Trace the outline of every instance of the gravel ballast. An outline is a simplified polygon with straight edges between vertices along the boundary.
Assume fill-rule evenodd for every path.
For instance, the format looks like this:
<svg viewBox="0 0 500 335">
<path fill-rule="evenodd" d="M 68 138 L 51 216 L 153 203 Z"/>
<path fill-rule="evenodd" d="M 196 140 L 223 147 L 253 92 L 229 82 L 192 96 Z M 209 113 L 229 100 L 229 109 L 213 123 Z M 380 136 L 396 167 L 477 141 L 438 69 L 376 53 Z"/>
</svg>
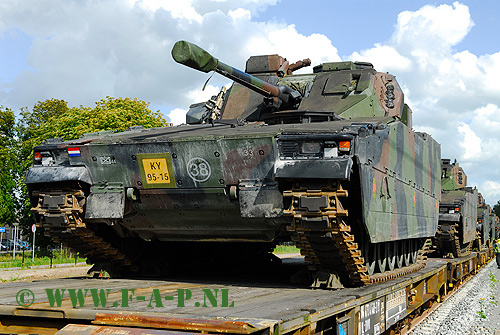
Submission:
<svg viewBox="0 0 500 335">
<path fill-rule="evenodd" d="M 467 334 L 478 335 L 485 335 L 489 334 L 496 335 L 500 333 L 500 272 L 494 259 L 489 264 L 485 266 L 472 278 L 468 281 L 452 296 L 448 299 L 419 325 L 412 330 L 409 334 L 416 335 Z"/>
</svg>

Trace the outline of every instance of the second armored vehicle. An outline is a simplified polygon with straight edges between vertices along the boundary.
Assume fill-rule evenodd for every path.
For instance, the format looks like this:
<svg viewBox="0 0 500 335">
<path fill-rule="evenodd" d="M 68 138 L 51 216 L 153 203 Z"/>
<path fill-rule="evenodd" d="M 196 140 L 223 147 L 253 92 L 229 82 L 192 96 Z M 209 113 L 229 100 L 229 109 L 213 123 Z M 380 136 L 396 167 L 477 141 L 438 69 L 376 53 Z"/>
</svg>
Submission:
<svg viewBox="0 0 500 335">
<path fill-rule="evenodd" d="M 439 253 L 444 256 L 457 257 L 465 256 L 471 252 L 472 244 L 476 237 L 477 211 L 478 197 L 476 188 L 467 187 L 467 177 L 463 170 L 456 161 L 453 163 L 448 159 L 442 159 L 442 175 L 441 184 L 442 192 L 441 201 L 439 209 L 439 223 L 438 230 L 436 234 L 436 242 Z"/>
<path fill-rule="evenodd" d="M 490 240 L 494 234 L 494 218 L 491 217 L 491 207 L 485 203 L 484 199 L 481 193 L 478 192 L 478 197 L 477 220 L 477 231 L 476 242 L 474 246 L 477 250 L 481 250 L 493 246 Z"/>
</svg>

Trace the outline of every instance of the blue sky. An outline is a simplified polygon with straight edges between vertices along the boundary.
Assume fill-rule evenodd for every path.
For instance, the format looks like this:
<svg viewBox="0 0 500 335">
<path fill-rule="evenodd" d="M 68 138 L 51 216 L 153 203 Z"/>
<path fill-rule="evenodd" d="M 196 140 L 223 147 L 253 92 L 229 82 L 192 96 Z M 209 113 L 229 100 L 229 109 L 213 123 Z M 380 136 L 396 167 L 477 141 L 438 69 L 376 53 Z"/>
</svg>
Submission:
<svg viewBox="0 0 500 335">
<path fill-rule="evenodd" d="M 24 34 L 21 30 L 14 28 L 3 33 L 0 38 L 0 50 L 3 50 L 0 54 L 0 76 L 4 81 L 11 82 L 23 71 L 29 68 L 27 64 L 27 57 L 32 43 L 32 39 L 28 35 Z"/>
<path fill-rule="evenodd" d="M 500 38 L 498 33 L 500 2 L 495 0 L 431 1 L 411 0 L 375 1 L 217 0 L 109 0 L 104 2 L 67 0 L 1 0 L 0 8 L 0 104 L 18 111 L 22 107 L 32 108 L 37 101 L 53 98 L 65 99 L 72 106 L 90 106 L 107 96 L 137 98 L 150 102 L 153 109 L 158 109 L 174 123 L 182 122 L 189 104 L 205 100 L 231 82 L 216 75 L 210 81 L 205 91 L 200 91 L 208 76 L 172 62 L 170 51 L 174 42 L 183 39 L 199 44 L 227 63 L 242 68 L 250 55 L 278 53 L 292 61 L 309 57 L 315 65 L 325 61 L 356 60 L 372 62 L 377 70 L 394 73 L 405 92 L 406 100 L 413 110 L 414 130 L 428 132 L 442 144 L 442 157 L 459 160 L 469 177 L 469 185 L 478 187 L 490 204 L 495 204 L 500 198 L 500 84 Z"/>
<path fill-rule="evenodd" d="M 319 0 L 311 1 L 311 5 L 300 5 L 306 2 L 290 1 L 284 1 L 274 6 L 270 6 L 256 17 L 264 21 L 275 20 L 288 23 L 293 23 L 301 33 L 307 35 L 315 33 L 321 33 L 327 35 L 339 50 L 340 55 L 348 55 L 359 50 L 372 47 L 374 43 L 380 43 L 386 41 L 393 32 L 398 14 L 403 11 L 415 11 L 426 5 L 436 5 L 447 4 L 451 5 L 456 1 L 430 1 L 414 0 L 392 1 L 387 0 L 375 1 L 366 0 L 360 1 L 340 1 Z M 466 50 L 473 50 L 476 54 L 496 53 L 500 44 L 500 35 L 494 33 L 498 28 L 498 21 L 500 10 L 500 2 L 492 0 L 488 1 L 459 1 L 468 6 L 472 17 L 476 24 L 462 42 L 457 45 L 457 49 Z"/>
</svg>

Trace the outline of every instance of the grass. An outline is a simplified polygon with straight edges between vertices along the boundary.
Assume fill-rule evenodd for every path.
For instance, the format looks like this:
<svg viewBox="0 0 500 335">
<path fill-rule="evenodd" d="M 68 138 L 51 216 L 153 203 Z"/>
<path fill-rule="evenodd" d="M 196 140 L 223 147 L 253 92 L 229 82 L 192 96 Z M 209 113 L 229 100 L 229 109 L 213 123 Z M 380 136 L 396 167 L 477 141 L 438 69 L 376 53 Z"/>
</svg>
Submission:
<svg viewBox="0 0 500 335">
<path fill-rule="evenodd" d="M 16 258 L 13 260 L 12 253 L 0 255 L 0 268 L 27 267 L 43 265 L 51 265 L 51 260 L 49 256 L 39 255 L 35 254 L 35 259 L 33 263 L 32 258 L 32 251 L 25 251 L 24 264 L 22 258 L 22 252 L 16 252 Z M 75 263 L 75 257 L 66 252 L 60 253 L 58 250 L 53 252 L 52 264 L 56 264 Z M 85 262 L 86 259 L 78 257 L 76 262 Z"/>
<path fill-rule="evenodd" d="M 484 319 L 488 318 L 487 317 L 485 313 L 483 303 L 484 305 L 484 300 L 485 300 L 484 298 L 480 298 L 479 300 L 480 306 L 480 311 L 477 312 L 477 314 L 478 314 L 480 318 Z"/>
<path fill-rule="evenodd" d="M 500 281 L 494 275 L 490 270 L 489 277 L 489 281 L 491 292 L 493 293 L 494 291 L 497 287 Z M 479 300 L 480 306 L 480 310 L 476 313 L 478 314 L 480 318 L 485 319 L 487 318 L 485 311 L 486 306 L 484 305 L 485 303 L 485 298 L 480 298 Z M 497 306 L 498 302 L 495 294 L 491 294 L 490 295 L 489 300 L 491 304 Z"/>
<path fill-rule="evenodd" d="M 490 294 L 491 303 L 496 306 L 498 305 L 498 303 L 497 298 L 495 294 L 493 294 L 494 290 L 496 289 L 500 280 L 496 279 L 496 278 L 492 272 L 490 271 L 489 275 L 489 279 L 491 291 L 492 294 Z"/>
<path fill-rule="evenodd" d="M 0 268 L 25 267 L 44 265 L 50 265 L 50 257 L 39 254 L 36 254 L 34 264 L 32 261 L 32 251 L 25 251 L 24 265 L 22 261 L 22 252 L 16 252 L 16 258 L 14 261 L 12 257 L 12 252 L 0 255 Z M 53 254 L 52 264 L 56 264 L 75 263 L 74 253 L 72 256 L 69 252 L 63 250 L 63 254 L 59 251 L 54 251 Z M 301 250 L 292 245 L 279 244 L 274 250 L 274 254 L 297 253 Z M 77 262 L 85 262 L 86 259 L 78 257 Z"/>
<path fill-rule="evenodd" d="M 299 249 L 293 245 L 277 245 L 274 250 L 275 255 L 276 254 L 293 253 L 299 253 L 300 251 L 300 249 Z"/>
<path fill-rule="evenodd" d="M 7 282 L 12 282 L 17 281 L 20 277 L 18 274 L 17 276 L 9 278 L 10 279 L 1 279 L 0 277 L 0 282 L 4 283 Z"/>
</svg>

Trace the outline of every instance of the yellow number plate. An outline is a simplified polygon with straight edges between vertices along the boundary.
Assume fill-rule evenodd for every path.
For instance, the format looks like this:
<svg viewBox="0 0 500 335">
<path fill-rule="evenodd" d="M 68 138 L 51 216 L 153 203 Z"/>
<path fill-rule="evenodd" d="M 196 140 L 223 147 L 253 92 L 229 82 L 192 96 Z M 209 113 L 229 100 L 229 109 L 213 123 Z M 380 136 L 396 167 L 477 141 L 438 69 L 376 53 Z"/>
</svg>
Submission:
<svg viewBox="0 0 500 335">
<path fill-rule="evenodd" d="M 166 158 L 153 158 L 149 159 L 145 157 L 142 161 L 144 170 L 145 180 L 147 184 L 162 184 L 171 182 Z"/>
</svg>

